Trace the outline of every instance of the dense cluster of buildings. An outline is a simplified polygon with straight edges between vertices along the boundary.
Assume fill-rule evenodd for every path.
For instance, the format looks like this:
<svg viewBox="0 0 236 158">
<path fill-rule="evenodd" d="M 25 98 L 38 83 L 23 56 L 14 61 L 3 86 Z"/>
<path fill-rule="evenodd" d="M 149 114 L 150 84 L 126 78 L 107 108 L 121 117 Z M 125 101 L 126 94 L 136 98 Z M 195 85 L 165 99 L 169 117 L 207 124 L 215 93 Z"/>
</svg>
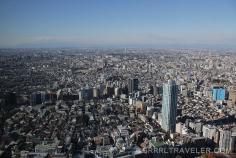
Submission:
<svg viewBox="0 0 236 158">
<path fill-rule="evenodd" d="M 0 54 L 0 69 L 1 77 L 0 92 L 1 128 L 0 155 L 14 157 L 115 157 L 119 158 L 128 157 L 204 157 L 204 154 L 211 154 L 216 151 L 226 156 L 232 156 L 236 151 L 236 58 L 234 53 L 227 51 L 218 52 L 213 50 L 171 49 L 88 49 L 1 49 Z M 180 152 L 183 148 L 191 148 L 198 150 L 204 148 L 204 152 Z"/>
</svg>

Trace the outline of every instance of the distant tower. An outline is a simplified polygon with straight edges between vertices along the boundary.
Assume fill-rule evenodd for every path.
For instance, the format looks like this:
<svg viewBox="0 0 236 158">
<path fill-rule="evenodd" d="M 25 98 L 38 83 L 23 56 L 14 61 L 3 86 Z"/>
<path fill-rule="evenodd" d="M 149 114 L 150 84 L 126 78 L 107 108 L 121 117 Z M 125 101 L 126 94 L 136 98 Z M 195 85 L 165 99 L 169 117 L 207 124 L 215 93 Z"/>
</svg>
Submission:
<svg viewBox="0 0 236 158">
<path fill-rule="evenodd" d="M 132 93 L 138 90 L 138 86 L 139 82 L 137 78 L 131 78 L 133 79 L 129 79 L 128 82 L 128 92 L 131 93 Z"/>
<path fill-rule="evenodd" d="M 177 86 L 174 80 L 168 80 L 168 83 L 164 84 L 163 87 L 163 92 L 162 109 L 162 128 L 166 131 L 172 133 L 174 133 L 176 129 L 176 125 L 177 107 Z"/>
</svg>

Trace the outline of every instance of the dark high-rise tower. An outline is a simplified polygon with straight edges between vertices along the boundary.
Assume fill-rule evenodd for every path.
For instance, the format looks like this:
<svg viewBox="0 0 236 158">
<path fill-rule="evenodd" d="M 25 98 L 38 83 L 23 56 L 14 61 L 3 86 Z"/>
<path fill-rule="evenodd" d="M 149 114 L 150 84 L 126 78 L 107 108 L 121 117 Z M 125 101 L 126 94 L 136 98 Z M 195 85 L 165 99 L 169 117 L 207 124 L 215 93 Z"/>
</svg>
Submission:
<svg viewBox="0 0 236 158">
<path fill-rule="evenodd" d="M 131 78 L 133 79 L 129 79 L 128 82 L 128 90 L 129 94 L 134 92 L 138 90 L 138 86 L 139 82 L 137 78 Z"/>
</svg>

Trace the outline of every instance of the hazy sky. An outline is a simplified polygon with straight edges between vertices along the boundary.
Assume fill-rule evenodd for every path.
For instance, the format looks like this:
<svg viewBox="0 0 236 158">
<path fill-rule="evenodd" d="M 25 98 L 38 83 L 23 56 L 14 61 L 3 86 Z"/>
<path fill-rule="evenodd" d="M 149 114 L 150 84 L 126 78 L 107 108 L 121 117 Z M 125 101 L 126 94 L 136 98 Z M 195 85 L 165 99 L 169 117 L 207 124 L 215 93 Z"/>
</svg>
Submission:
<svg viewBox="0 0 236 158">
<path fill-rule="evenodd" d="M 72 46 L 78 47 L 95 46 L 105 47 L 110 46 L 121 47 L 125 46 L 130 47 L 183 47 L 208 47 L 232 47 L 236 48 L 236 0 L 82 0 L 0 0 L 0 47 L 68 47 Z"/>
</svg>

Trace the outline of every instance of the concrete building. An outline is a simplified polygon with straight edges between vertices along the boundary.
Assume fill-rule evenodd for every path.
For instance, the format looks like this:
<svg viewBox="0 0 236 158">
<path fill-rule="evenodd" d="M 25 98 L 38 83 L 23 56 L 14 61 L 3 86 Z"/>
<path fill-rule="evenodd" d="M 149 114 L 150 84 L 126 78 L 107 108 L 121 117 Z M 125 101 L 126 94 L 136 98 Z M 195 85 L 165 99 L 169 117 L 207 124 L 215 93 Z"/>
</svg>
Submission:
<svg viewBox="0 0 236 158">
<path fill-rule="evenodd" d="M 219 132 L 220 130 L 220 135 L 219 146 L 219 150 L 222 152 L 226 152 L 226 153 L 230 152 L 231 146 L 230 142 L 231 140 L 231 132 L 230 130 L 226 130 L 220 129 Z"/>
<path fill-rule="evenodd" d="M 229 95 L 228 102 L 229 106 L 232 107 L 236 105 L 236 89 L 231 88 L 229 91 Z"/>
<path fill-rule="evenodd" d="M 214 126 L 208 125 L 203 125 L 202 129 L 203 135 L 203 137 L 205 137 L 212 140 L 213 141 L 217 144 L 218 144 L 219 140 L 219 133 L 218 129 Z"/>
</svg>

